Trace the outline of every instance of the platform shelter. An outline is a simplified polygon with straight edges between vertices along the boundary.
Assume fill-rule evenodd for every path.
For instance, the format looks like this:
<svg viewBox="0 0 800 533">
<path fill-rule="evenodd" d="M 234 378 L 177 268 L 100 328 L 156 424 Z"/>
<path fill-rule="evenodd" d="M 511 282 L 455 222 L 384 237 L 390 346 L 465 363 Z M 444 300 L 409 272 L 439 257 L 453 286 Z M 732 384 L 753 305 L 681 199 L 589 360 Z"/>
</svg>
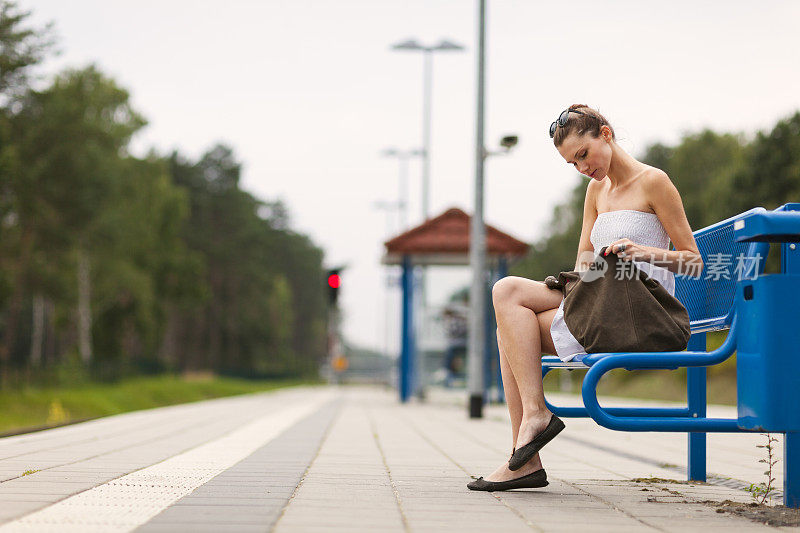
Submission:
<svg viewBox="0 0 800 533">
<path fill-rule="evenodd" d="M 415 268 L 422 266 L 469 266 L 470 215 L 458 208 L 450 208 L 441 214 L 385 242 L 385 253 L 381 264 L 402 266 L 402 278 L 401 349 L 398 372 L 400 400 L 404 403 L 415 393 L 419 385 L 419 369 L 414 322 Z M 487 224 L 486 229 L 487 256 L 486 289 L 488 293 L 495 281 L 506 276 L 511 263 L 526 255 L 529 248 L 528 244 Z M 492 381 L 497 380 L 499 400 L 502 400 L 502 384 L 499 367 L 499 354 L 496 340 L 494 315 L 490 296 L 487 300 L 486 339 L 484 373 L 484 387 L 487 391 Z"/>
</svg>

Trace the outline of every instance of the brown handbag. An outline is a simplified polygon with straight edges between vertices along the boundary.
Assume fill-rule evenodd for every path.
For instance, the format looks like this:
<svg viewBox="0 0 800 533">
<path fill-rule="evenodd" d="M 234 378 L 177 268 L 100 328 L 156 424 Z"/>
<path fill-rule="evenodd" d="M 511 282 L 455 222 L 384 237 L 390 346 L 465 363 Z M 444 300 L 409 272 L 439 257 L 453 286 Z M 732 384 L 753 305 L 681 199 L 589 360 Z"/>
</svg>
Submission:
<svg viewBox="0 0 800 533">
<path fill-rule="evenodd" d="M 564 320 L 570 332 L 588 353 L 615 352 L 647 352 L 680 351 L 686 349 L 691 332 L 688 312 L 681 302 L 667 291 L 658 281 L 649 277 L 632 262 L 625 262 L 613 254 L 606 255 L 604 246 L 587 271 L 560 272 L 557 277 L 549 276 L 543 281 L 549 288 L 562 291 L 564 295 Z M 620 276 L 617 269 L 624 263 L 624 275 Z"/>
</svg>

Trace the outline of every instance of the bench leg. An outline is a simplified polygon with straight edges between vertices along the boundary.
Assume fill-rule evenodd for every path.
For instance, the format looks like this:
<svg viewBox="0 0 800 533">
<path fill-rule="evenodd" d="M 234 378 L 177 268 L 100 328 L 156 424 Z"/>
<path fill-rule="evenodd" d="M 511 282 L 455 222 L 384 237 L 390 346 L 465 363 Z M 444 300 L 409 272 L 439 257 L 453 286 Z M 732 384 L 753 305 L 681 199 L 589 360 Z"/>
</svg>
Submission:
<svg viewBox="0 0 800 533">
<path fill-rule="evenodd" d="M 687 400 L 690 416 L 695 417 L 706 417 L 707 395 L 707 371 L 705 367 L 688 367 L 687 372 Z M 688 479 L 696 481 L 706 481 L 706 433 L 696 432 L 689 432 L 688 437 Z M 706 351 L 706 333 L 699 333 L 691 336 L 687 350 Z"/>
<path fill-rule="evenodd" d="M 796 432 L 785 433 L 784 452 L 784 506 L 792 508 L 800 508 L 800 433 Z"/>
</svg>

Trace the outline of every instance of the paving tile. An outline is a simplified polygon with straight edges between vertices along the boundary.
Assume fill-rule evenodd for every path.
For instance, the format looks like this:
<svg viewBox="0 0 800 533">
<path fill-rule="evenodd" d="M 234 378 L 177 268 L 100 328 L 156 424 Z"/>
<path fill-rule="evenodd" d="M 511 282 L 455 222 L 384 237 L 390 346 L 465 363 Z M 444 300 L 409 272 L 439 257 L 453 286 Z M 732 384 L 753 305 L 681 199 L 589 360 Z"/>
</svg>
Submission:
<svg viewBox="0 0 800 533">
<path fill-rule="evenodd" d="M 233 524 L 225 522 L 209 522 L 199 523 L 192 521 L 184 522 L 167 522 L 153 525 L 148 527 L 147 531 L 150 533 L 180 533 L 184 532 L 199 533 L 265 533 L 269 531 L 269 527 L 263 524 L 249 524 L 237 523 Z"/>
<path fill-rule="evenodd" d="M 734 516 L 718 513 L 701 501 L 749 501 L 749 494 L 741 490 L 708 484 L 633 482 L 632 478 L 658 478 L 682 480 L 686 459 L 686 434 L 628 433 L 605 430 L 589 420 L 568 419 L 566 431 L 541 452 L 551 485 L 542 489 L 489 493 L 469 491 L 466 486 L 473 476 L 484 475 L 509 458 L 508 416 L 504 406 L 487 406 L 485 419 L 468 419 L 463 397 L 432 394 L 428 403 L 398 404 L 393 392 L 370 387 L 341 387 L 342 404 L 308 418 L 181 499 L 138 529 L 146 532 L 274 531 L 278 533 L 357 531 L 611 531 L 766 531 L 765 526 Z M 23 438 L 0 439 L 0 478 L 16 476 L 28 468 L 43 468 L 42 472 L 0 482 L 0 522 L 176 454 L 231 431 L 258 416 L 254 406 L 273 408 L 281 403 L 276 395 L 265 394 L 146 412 L 97 421 L 82 428 L 69 427 Z M 757 435 L 714 435 L 709 437 L 709 470 L 749 482 L 761 482 Z M 730 409 L 712 407 L 713 416 L 732 417 Z M 131 429 L 138 433 L 132 441 L 129 436 Z"/>
</svg>

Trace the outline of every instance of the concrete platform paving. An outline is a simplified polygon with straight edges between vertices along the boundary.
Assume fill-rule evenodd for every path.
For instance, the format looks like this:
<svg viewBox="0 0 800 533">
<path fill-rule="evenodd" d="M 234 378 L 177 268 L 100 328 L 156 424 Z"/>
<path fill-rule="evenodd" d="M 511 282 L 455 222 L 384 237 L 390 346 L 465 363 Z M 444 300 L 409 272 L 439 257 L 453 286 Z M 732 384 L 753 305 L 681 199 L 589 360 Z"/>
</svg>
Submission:
<svg viewBox="0 0 800 533">
<path fill-rule="evenodd" d="M 622 433 L 600 428 L 590 420 L 566 419 L 567 429 L 541 452 L 550 483 L 547 488 L 492 493 L 469 491 L 466 486 L 473 476 L 486 475 L 508 458 L 510 450 L 508 415 L 503 405 L 488 406 L 483 420 L 467 418 L 463 392 L 432 391 L 427 402 L 400 405 L 393 390 L 371 387 L 302 387 L 130 413 L 37 433 L 0 439 L 0 531 L 124 531 L 163 532 L 274 531 L 278 532 L 357 531 L 796 531 L 800 528 L 768 526 L 718 510 L 711 502 L 752 500 L 744 486 L 763 481 L 762 436 L 713 434 L 709 438 L 709 471 L 716 475 L 711 484 L 685 484 L 686 434 Z M 713 416 L 735 416 L 733 408 L 712 407 Z M 575 402 L 575 397 L 552 395 L 558 403 Z"/>
</svg>

